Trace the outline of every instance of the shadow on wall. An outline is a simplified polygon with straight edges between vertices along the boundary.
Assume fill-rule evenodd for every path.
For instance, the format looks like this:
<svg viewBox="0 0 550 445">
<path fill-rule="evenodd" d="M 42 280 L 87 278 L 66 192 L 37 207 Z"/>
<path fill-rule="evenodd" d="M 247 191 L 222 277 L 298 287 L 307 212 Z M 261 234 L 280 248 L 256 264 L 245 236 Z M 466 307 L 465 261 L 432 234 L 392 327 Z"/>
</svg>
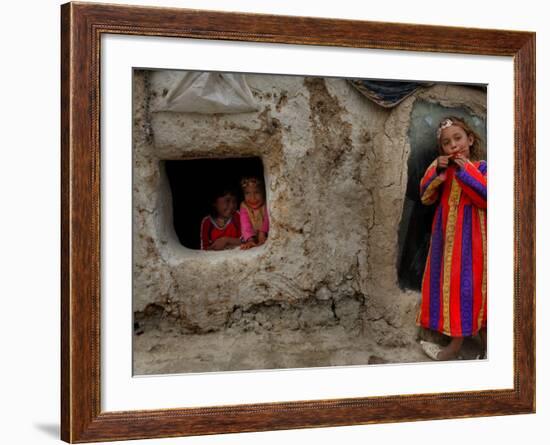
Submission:
<svg viewBox="0 0 550 445">
<path fill-rule="evenodd" d="M 420 290 L 422 278 L 429 247 L 431 227 L 436 205 L 426 206 L 421 203 L 419 193 L 419 183 L 425 171 L 429 165 L 438 155 L 436 143 L 436 130 L 439 123 L 442 119 L 450 115 L 462 117 L 480 137 L 485 153 L 486 141 L 486 116 L 474 116 L 467 108 L 447 108 L 437 104 L 417 99 L 413 107 L 409 130 L 410 152 L 408 162 L 408 179 L 405 200 L 399 230 L 398 273 L 399 284 L 401 288 Z"/>
</svg>

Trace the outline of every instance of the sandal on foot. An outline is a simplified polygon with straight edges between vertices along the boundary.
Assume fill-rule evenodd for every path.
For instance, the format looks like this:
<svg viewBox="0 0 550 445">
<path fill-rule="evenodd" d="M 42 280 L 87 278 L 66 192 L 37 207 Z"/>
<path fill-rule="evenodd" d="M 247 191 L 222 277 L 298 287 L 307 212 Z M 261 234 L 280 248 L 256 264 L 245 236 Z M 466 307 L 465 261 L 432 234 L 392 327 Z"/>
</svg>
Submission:
<svg viewBox="0 0 550 445">
<path fill-rule="evenodd" d="M 421 341 L 420 343 L 423 349 L 427 356 L 431 358 L 432 360 L 439 361 L 438 357 L 439 351 L 440 353 L 443 348 L 442 347 L 434 343 L 425 341 Z"/>
</svg>

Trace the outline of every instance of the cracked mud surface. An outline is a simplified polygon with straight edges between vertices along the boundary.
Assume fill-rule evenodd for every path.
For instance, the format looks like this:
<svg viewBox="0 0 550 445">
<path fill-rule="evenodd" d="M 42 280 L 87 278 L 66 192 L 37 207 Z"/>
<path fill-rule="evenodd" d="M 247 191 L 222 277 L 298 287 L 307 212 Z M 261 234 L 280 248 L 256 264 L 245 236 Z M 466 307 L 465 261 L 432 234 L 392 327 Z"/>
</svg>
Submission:
<svg viewBox="0 0 550 445">
<path fill-rule="evenodd" d="M 332 326 L 319 330 L 289 330 L 283 333 L 257 327 L 244 333 L 241 329 L 230 328 L 205 334 L 182 334 L 171 320 L 160 317 L 150 317 L 139 322 L 139 328 L 134 335 L 134 375 L 144 375 L 275 369 L 362 365 L 371 365 L 425 362 L 432 361 L 424 354 L 417 339 L 410 344 L 404 346 L 385 347 L 357 331 L 349 331 L 340 326 Z M 461 354 L 463 359 L 468 360 L 474 359 L 478 353 L 479 343 L 476 338 L 466 339 Z M 429 340 L 439 341 L 438 337 Z"/>
</svg>

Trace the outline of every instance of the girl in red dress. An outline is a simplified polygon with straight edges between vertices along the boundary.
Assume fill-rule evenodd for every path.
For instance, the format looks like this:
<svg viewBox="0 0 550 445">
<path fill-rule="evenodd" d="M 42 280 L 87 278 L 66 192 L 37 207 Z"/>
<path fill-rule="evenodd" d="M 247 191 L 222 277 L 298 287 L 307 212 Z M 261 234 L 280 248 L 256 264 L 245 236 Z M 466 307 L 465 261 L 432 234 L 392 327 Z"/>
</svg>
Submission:
<svg viewBox="0 0 550 445">
<path fill-rule="evenodd" d="M 457 357 L 465 337 L 480 334 L 482 342 L 482 356 L 486 355 L 487 275 L 487 219 L 486 215 L 487 199 L 487 162 L 479 159 L 480 141 L 476 133 L 460 118 L 451 116 L 441 122 L 437 131 L 437 138 L 440 154 L 427 169 L 420 183 L 420 193 L 422 204 L 437 206 L 432 226 L 430 246 L 422 282 L 422 301 L 417 317 L 417 325 L 442 333 L 451 338 L 446 348 L 430 342 L 421 342 L 424 352 L 434 360 L 449 360 Z"/>
<path fill-rule="evenodd" d="M 233 248 L 240 245 L 241 230 L 240 225 L 240 216 L 237 210 L 237 200 L 235 194 L 230 191 L 225 190 L 215 195 L 213 200 L 211 214 L 203 218 L 200 231 L 201 237 L 201 250 L 221 250 Z"/>
</svg>

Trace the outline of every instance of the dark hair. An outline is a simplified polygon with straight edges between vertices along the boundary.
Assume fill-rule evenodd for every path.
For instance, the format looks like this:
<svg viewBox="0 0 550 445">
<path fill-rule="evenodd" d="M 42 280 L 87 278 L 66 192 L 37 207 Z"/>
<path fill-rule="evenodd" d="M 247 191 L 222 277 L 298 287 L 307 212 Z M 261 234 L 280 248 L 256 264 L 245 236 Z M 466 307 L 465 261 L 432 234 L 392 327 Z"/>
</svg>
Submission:
<svg viewBox="0 0 550 445">
<path fill-rule="evenodd" d="M 236 190 L 230 187 L 218 187 L 211 193 L 210 198 L 210 208 L 209 215 L 215 218 L 217 215 L 215 207 L 215 204 L 218 198 L 226 196 L 231 195 L 237 199 L 238 196 Z"/>
</svg>

